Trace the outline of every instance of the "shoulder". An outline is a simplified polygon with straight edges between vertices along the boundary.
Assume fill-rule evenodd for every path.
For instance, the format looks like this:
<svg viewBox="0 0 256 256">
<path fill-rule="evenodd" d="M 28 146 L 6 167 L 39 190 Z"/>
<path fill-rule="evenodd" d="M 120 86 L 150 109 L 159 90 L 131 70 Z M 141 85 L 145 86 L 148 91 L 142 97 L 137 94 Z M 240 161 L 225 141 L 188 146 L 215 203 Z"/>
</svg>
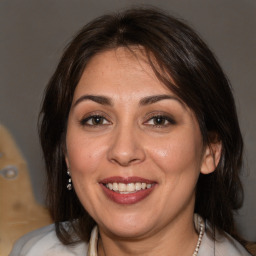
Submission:
<svg viewBox="0 0 256 256">
<path fill-rule="evenodd" d="M 47 226 L 42 228 L 31 232 L 20 238 L 15 244 L 9 256 L 36 256 L 34 255 L 41 256 L 78 256 L 82 255 L 85 256 L 87 253 L 87 244 L 82 242 L 75 245 L 69 246 L 63 245 L 56 236 L 54 224 Z"/>
<path fill-rule="evenodd" d="M 203 237 L 198 256 L 204 255 L 215 256 L 250 256 L 249 252 L 237 241 L 232 237 L 226 233 L 225 232 L 221 233 L 216 230 L 215 232 L 216 240 L 213 240 L 212 235 L 213 235 L 213 231 L 208 222 L 205 229 L 205 233 Z"/>
</svg>

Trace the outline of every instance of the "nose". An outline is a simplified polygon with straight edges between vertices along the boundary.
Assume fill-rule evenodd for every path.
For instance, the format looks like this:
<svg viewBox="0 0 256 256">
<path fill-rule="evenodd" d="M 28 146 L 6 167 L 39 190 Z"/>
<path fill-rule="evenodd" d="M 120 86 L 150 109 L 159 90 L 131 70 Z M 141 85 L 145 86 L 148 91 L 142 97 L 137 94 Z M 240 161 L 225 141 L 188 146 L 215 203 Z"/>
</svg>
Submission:
<svg viewBox="0 0 256 256">
<path fill-rule="evenodd" d="M 142 162 L 145 160 L 145 153 L 142 140 L 141 140 L 139 136 L 138 131 L 136 133 L 136 128 L 126 126 L 117 128 L 112 137 L 108 152 L 108 160 L 114 163 L 116 163 L 122 166 L 128 166 Z"/>
</svg>

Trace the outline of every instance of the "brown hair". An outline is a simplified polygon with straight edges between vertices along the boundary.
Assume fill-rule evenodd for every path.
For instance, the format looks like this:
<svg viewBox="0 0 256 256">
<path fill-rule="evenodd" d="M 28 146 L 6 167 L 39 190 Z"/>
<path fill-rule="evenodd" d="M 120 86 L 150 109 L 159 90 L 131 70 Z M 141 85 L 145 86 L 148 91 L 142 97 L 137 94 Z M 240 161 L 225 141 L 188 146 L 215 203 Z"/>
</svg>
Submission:
<svg viewBox="0 0 256 256">
<path fill-rule="evenodd" d="M 56 232 L 60 240 L 65 244 L 70 244 L 80 240 L 88 241 L 91 230 L 95 223 L 80 203 L 74 190 L 70 191 L 66 189 L 67 181 L 66 166 L 64 156 L 65 139 L 67 120 L 74 92 L 87 63 L 94 55 L 106 50 L 121 47 L 139 46 L 144 49 L 151 65 L 158 78 L 193 110 L 198 120 L 205 145 L 210 144 L 214 137 L 221 141 L 222 145 L 221 159 L 215 171 L 208 175 L 200 175 L 197 186 L 195 207 L 195 211 L 208 220 L 216 227 L 236 237 L 233 216 L 233 211 L 241 206 L 243 195 L 241 183 L 239 177 L 242 161 L 243 142 L 240 130 L 234 101 L 229 83 L 213 54 L 206 45 L 190 27 L 177 19 L 155 9 L 130 9 L 116 14 L 102 16 L 87 24 L 74 38 L 65 51 L 61 60 L 46 89 L 41 111 L 39 125 L 40 137 L 45 160 L 48 179 L 48 191 L 47 202 L 56 226 Z M 169 76 L 174 80 L 175 86 L 170 82 Z"/>
</svg>

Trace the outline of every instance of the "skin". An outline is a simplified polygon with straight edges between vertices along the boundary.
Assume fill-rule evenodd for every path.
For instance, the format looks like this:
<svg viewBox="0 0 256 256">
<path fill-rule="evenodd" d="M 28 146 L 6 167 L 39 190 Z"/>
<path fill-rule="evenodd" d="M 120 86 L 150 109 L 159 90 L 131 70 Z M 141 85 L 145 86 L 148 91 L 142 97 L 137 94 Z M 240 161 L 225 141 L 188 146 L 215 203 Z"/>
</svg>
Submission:
<svg viewBox="0 0 256 256">
<path fill-rule="evenodd" d="M 134 49 L 135 55 L 125 48 L 119 48 L 101 53 L 93 57 L 87 66 L 75 90 L 72 106 L 69 114 L 66 139 L 66 162 L 71 171 L 72 181 L 76 192 L 83 206 L 98 224 L 100 235 L 98 246 L 98 255 L 192 255 L 197 243 L 198 235 L 194 229 L 193 216 L 195 197 L 195 188 L 200 171 L 205 174 L 214 171 L 215 165 L 219 158 L 220 146 L 204 147 L 198 123 L 192 111 L 156 78 L 141 50 Z M 126 177 L 136 176 L 155 181 L 156 185 L 148 197 L 134 204 L 125 205 L 114 202 L 107 197 L 99 184 L 101 180 L 114 176 Z M 150 97 L 163 94 L 169 99 L 159 99 L 155 102 L 145 102 L 145 97 Z M 84 97 L 90 95 L 105 97 L 109 102 L 105 100 L 100 102 Z M 101 116 L 97 125 L 95 118 L 89 118 L 93 115 Z M 161 116 L 159 123 L 156 116 Z"/>
</svg>

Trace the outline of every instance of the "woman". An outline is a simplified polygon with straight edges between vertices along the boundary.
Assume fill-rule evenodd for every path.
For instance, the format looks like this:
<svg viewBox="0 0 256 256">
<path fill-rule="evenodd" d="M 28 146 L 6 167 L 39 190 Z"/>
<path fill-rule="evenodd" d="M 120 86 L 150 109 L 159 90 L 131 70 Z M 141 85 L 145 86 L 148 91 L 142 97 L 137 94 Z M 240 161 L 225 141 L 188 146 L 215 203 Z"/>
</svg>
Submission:
<svg viewBox="0 0 256 256">
<path fill-rule="evenodd" d="M 80 31 L 67 48 L 46 90 L 41 112 L 40 137 L 45 158 L 48 177 L 48 205 L 56 226 L 50 226 L 29 234 L 18 242 L 11 255 L 174 255 L 250 255 L 239 242 L 233 219 L 233 211 L 239 208 L 242 202 L 242 190 L 239 174 L 242 162 L 243 143 L 238 122 L 234 101 L 228 81 L 212 53 L 194 31 L 182 22 L 159 11 L 150 9 L 132 9 L 113 15 L 105 15 L 88 24 Z"/>
</svg>

